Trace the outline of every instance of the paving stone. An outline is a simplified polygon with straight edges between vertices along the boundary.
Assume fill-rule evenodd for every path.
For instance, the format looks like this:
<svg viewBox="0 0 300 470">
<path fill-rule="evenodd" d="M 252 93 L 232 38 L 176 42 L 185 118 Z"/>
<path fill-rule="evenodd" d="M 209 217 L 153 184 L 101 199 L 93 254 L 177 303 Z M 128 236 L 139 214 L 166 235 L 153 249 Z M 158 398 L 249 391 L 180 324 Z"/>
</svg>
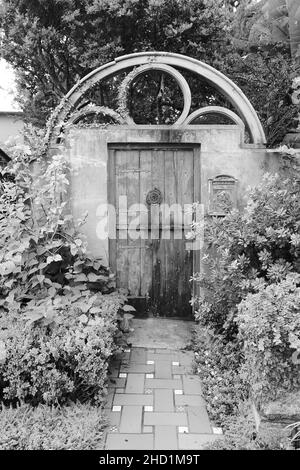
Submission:
<svg viewBox="0 0 300 470">
<path fill-rule="evenodd" d="M 172 372 L 173 374 L 177 374 L 184 375 L 182 374 L 192 375 L 193 371 L 192 370 L 192 366 L 190 365 L 182 365 L 176 366 L 172 365 Z"/>
<path fill-rule="evenodd" d="M 148 433 L 140 434 L 123 434 L 109 433 L 107 436 L 106 445 L 106 449 L 111 450 L 153 450 L 154 445 L 154 441 L 153 434 Z"/>
<path fill-rule="evenodd" d="M 149 406 L 153 405 L 153 395 L 145 394 L 130 394 L 125 393 L 121 394 L 116 394 L 114 398 L 113 403 L 114 405 L 131 406 L 138 405 L 142 406 L 146 405 Z"/>
<path fill-rule="evenodd" d="M 156 354 L 170 354 L 170 350 L 169 349 L 165 349 L 157 348 L 155 351 Z"/>
<path fill-rule="evenodd" d="M 155 426 L 154 437 L 154 449 L 161 450 L 174 450 L 178 449 L 177 433 L 177 429 L 176 426 Z"/>
<path fill-rule="evenodd" d="M 104 408 L 107 409 L 111 409 L 113 402 L 115 389 L 111 389 L 113 388 L 109 389 L 108 388 L 108 393 L 105 399 L 105 403 Z"/>
<path fill-rule="evenodd" d="M 143 433 L 153 433 L 153 426 L 144 426 L 143 429 Z"/>
<path fill-rule="evenodd" d="M 172 354 L 165 354 L 149 353 L 148 351 L 147 356 L 147 360 L 152 360 L 156 362 L 166 362 L 166 361 L 171 363 L 174 359 L 174 355 Z"/>
<path fill-rule="evenodd" d="M 144 386 L 145 378 L 144 374 L 135 374 L 129 373 L 127 379 L 126 387 L 125 389 L 125 393 L 143 393 L 144 391 Z"/>
<path fill-rule="evenodd" d="M 124 378 L 110 378 L 108 382 L 108 388 L 121 388 L 125 387 L 126 379 Z"/>
<path fill-rule="evenodd" d="M 110 426 L 115 426 L 113 425 L 119 426 L 120 423 L 121 413 L 120 411 L 116 412 L 111 411 L 107 413 L 107 415 L 108 421 Z"/>
<path fill-rule="evenodd" d="M 186 413 L 182 413 L 160 412 L 153 412 L 151 413 L 145 413 L 144 416 L 144 424 L 147 425 L 156 425 L 154 426 L 163 425 L 170 425 L 175 426 L 184 425 L 188 425 Z"/>
<path fill-rule="evenodd" d="M 178 406 L 186 406 L 184 405 L 191 406 L 205 406 L 205 402 L 202 396 L 198 395 L 175 395 L 175 405 Z"/>
<path fill-rule="evenodd" d="M 189 425 L 189 429 L 191 433 L 211 433 L 212 431 L 206 409 L 204 406 L 188 406 L 187 409 L 188 421 Z"/>
<path fill-rule="evenodd" d="M 142 418 L 143 406 L 123 406 L 122 410 L 120 423 L 119 427 L 120 433 L 141 433 L 142 429 Z"/>
<path fill-rule="evenodd" d="M 194 355 L 192 351 L 182 351 L 178 352 L 162 348 L 150 349 L 136 347 L 131 349 L 130 353 L 124 353 L 110 363 L 109 393 L 107 397 L 106 409 L 111 410 L 113 406 L 122 407 L 122 411 L 108 411 L 109 428 L 107 434 L 106 449 L 131 450 L 136 449 L 153 450 L 200 449 L 209 441 L 214 441 L 221 436 L 213 435 L 202 394 L 200 378 L 192 373 L 192 367 Z M 188 428 L 189 433 L 185 434 L 179 433 L 178 429 Z M 154 374 L 154 378 L 146 378 L 146 374 Z M 119 377 L 120 373 L 127 374 L 127 378 Z M 153 407 L 154 411 L 145 411 L 148 407 Z M 182 394 L 176 395 L 175 391 L 181 391 Z M 180 365 L 171 365 L 175 362 Z"/>
<path fill-rule="evenodd" d="M 179 359 L 180 365 L 189 366 L 191 366 L 194 362 L 194 357 L 195 359 L 194 352 L 192 351 L 180 351 L 179 354 Z"/>
<path fill-rule="evenodd" d="M 187 375 L 182 377 L 183 383 L 183 389 L 185 394 L 192 395 L 198 395 L 196 394 L 202 395 L 201 382 L 199 377 L 195 375 Z"/>
<path fill-rule="evenodd" d="M 154 392 L 154 411 L 159 412 L 173 412 L 174 410 L 174 399 L 173 390 L 163 389 L 155 389 Z"/>
<path fill-rule="evenodd" d="M 160 379 L 172 379 L 172 370 L 171 363 L 168 361 L 155 361 L 155 378 Z"/>
<path fill-rule="evenodd" d="M 178 436 L 179 448 L 181 450 L 199 450 L 203 449 L 206 444 L 210 442 L 213 442 L 219 437 L 212 434 L 179 434 Z"/>
<path fill-rule="evenodd" d="M 182 387 L 182 383 L 181 379 L 159 379 L 153 378 L 155 379 L 146 379 L 145 383 L 145 387 L 148 389 L 181 389 Z"/>
<path fill-rule="evenodd" d="M 155 369 L 155 365 L 153 364 L 143 364 L 130 362 L 129 364 L 125 364 L 121 366 L 120 372 L 123 373 L 125 372 L 130 373 L 153 373 Z"/>
<path fill-rule="evenodd" d="M 143 348 L 133 348 L 131 352 L 130 361 L 130 363 L 136 363 L 145 364 L 147 359 L 146 358 L 147 354 L 147 350 Z"/>
</svg>

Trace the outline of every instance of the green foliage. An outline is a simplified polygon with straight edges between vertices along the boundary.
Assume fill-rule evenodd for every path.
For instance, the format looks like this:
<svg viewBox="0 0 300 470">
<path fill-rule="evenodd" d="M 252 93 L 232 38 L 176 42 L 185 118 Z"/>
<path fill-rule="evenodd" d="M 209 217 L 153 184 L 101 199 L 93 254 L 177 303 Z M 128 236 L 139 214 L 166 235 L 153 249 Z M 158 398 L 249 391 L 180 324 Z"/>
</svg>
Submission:
<svg viewBox="0 0 300 470">
<path fill-rule="evenodd" d="M 256 401 L 275 399 L 285 390 L 291 390 L 299 388 L 300 384 L 299 371 L 299 363 L 293 359 L 293 354 L 300 350 L 300 287 L 296 286 L 300 284 L 300 275 L 290 275 L 280 282 L 260 287 L 257 293 L 250 294 L 241 302 L 237 319 L 239 330 L 239 336 L 242 340 L 244 360 L 239 374 L 251 385 L 251 392 Z"/>
<path fill-rule="evenodd" d="M 63 297 L 56 297 L 54 304 L 46 300 L 36 303 L 34 312 L 26 310 L 25 317 L 3 313 L 0 318 L 1 327 L 0 338 L 5 345 L 5 358 L 4 363 L 0 365 L 0 378 L 2 399 L 7 403 L 19 401 L 24 401 L 35 405 L 39 403 L 54 404 L 77 400 L 83 402 L 101 403 L 105 395 L 106 385 L 107 366 L 109 358 L 115 349 L 114 340 L 117 331 L 116 318 L 121 302 L 116 294 L 104 295 L 95 295 L 94 307 L 90 308 L 89 313 L 85 313 L 91 300 L 89 296 L 82 296 L 80 302 L 73 302 Z M 41 316 L 39 310 L 47 313 Z M 86 304 L 86 308 L 81 307 Z"/>
<path fill-rule="evenodd" d="M 79 230 L 85 219 L 75 223 L 64 201 L 68 183 L 67 174 L 68 166 L 62 157 L 55 157 L 49 162 L 39 160 L 38 170 L 28 162 L 30 156 L 24 156 L 24 149 L 16 149 L 16 155 L 10 167 L 2 171 L 0 202 L 0 241 L 2 248 L 0 256 L 0 361 L 0 392 L 2 400 L 15 403 L 18 399 L 32 403 L 61 403 L 72 400 L 101 402 L 104 394 L 108 359 L 115 349 L 114 338 L 118 332 L 117 327 L 118 313 L 125 301 L 124 294 L 114 293 L 114 281 L 108 270 L 101 265 L 101 261 L 87 255 L 85 239 Z"/>
<path fill-rule="evenodd" d="M 71 404 L 66 407 L 51 407 L 40 405 L 35 408 L 28 405 L 23 405 L 16 408 L 3 407 L 0 413 L 0 425 L 1 429 L 0 444 L 1 450 L 99 450 L 103 449 L 104 430 L 105 420 L 101 408 L 88 405 Z"/>
<path fill-rule="evenodd" d="M 82 0 L 38 1 L 3 0 L 3 8 L 0 14 L 0 23 L 3 31 L 1 53 L 4 58 L 13 65 L 18 77 L 19 100 L 27 120 L 39 126 L 44 124 L 51 111 L 78 80 L 97 67 L 106 63 L 123 54 L 154 50 L 181 53 L 205 62 L 226 74 L 241 87 L 258 113 L 266 132 L 269 144 L 273 146 L 281 140 L 298 112 L 289 98 L 290 78 L 293 68 L 290 49 L 275 41 L 270 48 L 259 48 L 259 38 L 254 37 L 254 45 L 247 28 L 248 11 L 243 6 L 244 2 L 233 2 L 225 0 L 151 0 L 136 1 L 128 0 L 94 0 L 87 2 Z M 131 94 L 130 110 L 136 123 L 170 122 L 182 109 L 181 92 L 172 80 L 155 71 L 140 77 Z M 193 76 L 186 77 L 193 92 L 192 112 L 199 107 L 211 104 L 232 106 L 218 91 L 204 82 L 199 83 Z M 120 80 L 103 83 L 100 87 L 95 87 L 85 99 L 85 103 L 92 102 L 100 106 L 112 106 Z M 145 122 L 145 114 L 149 115 L 149 120 Z M 249 14 L 251 25 L 253 15 Z M 237 11 L 232 7 L 237 4 Z"/>
<path fill-rule="evenodd" d="M 121 55 L 139 51 L 152 50 L 171 51 L 196 57 L 211 64 L 223 47 L 227 47 L 226 37 L 230 22 L 230 11 L 223 0 L 145 0 L 141 1 L 123 0 L 93 0 L 89 2 L 82 0 L 40 0 L 33 2 L 14 0 L 4 0 L 2 13 L 0 19 L 3 33 L 1 53 L 3 57 L 11 63 L 17 71 L 20 93 L 20 101 L 27 117 L 37 125 L 43 124 L 50 111 L 78 80 L 95 68 Z M 100 104 L 105 105 L 103 101 L 105 94 L 110 94 L 110 90 L 105 88 L 100 91 Z"/>
<path fill-rule="evenodd" d="M 223 438 L 216 441 L 205 446 L 205 450 L 290 450 L 290 443 L 287 437 L 287 433 L 279 429 L 267 429 L 256 432 L 255 425 L 250 409 L 245 405 L 238 416 L 228 417 Z"/>
<path fill-rule="evenodd" d="M 214 218 L 208 221 L 205 230 L 205 236 L 208 248 L 208 253 L 204 255 L 203 261 L 207 269 L 203 273 L 195 275 L 195 279 L 203 290 L 202 296 L 193 302 L 199 305 L 196 317 L 201 323 L 210 327 L 232 339 L 236 336 L 237 330 L 235 320 L 237 313 L 237 307 L 241 300 L 250 292 L 255 292 L 260 285 L 279 281 L 283 279 L 290 273 L 299 271 L 300 239 L 299 235 L 300 219 L 300 207 L 298 171 L 297 166 L 287 176 L 266 174 L 262 182 L 250 192 L 247 206 L 243 212 L 233 211 L 222 218 Z"/>
<path fill-rule="evenodd" d="M 197 333 L 195 340 L 196 359 L 198 372 L 203 382 L 209 413 L 216 423 L 226 427 L 230 416 L 240 416 L 239 404 L 254 398 L 256 402 L 274 399 L 286 390 L 292 391 L 299 388 L 299 367 L 293 358 L 299 349 L 300 332 L 299 313 L 300 308 L 299 283 L 299 263 L 300 245 L 299 230 L 300 220 L 299 171 L 297 152 L 284 150 L 281 174 L 266 174 L 262 182 L 250 191 L 247 204 L 243 211 L 231 211 L 225 217 L 207 219 L 204 232 L 207 250 L 203 258 L 205 269 L 200 273 L 195 274 L 194 279 L 199 282 L 201 295 L 192 300 L 196 307 Z M 251 444 L 247 435 L 239 443 L 237 437 L 225 444 L 230 448 L 257 447 L 257 441 Z M 214 446 L 222 446 L 221 441 Z"/>
<path fill-rule="evenodd" d="M 240 344 L 236 342 L 230 343 L 226 343 L 223 337 L 213 332 L 198 325 L 195 330 L 194 342 L 195 350 L 195 358 L 197 370 L 202 382 L 203 390 L 209 414 L 214 423 L 220 426 L 224 425 L 229 416 L 237 415 L 239 408 L 239 403 L 247 399 L 249 395 L 249 388 L 239 375 L 239 368 L 241 360 L 241 355 Z"/>
<path fill-rule="evenodd" d="M 41 160 L 37 162 L 39 166 L 39 172 L 21 156 L 16 156 L 11 169 L 4 170 L 1 186 L 0 207 L 0 243 L 3 248 L 0 257 L 0 271 L 1 281 L 0 292 L 1 306 L 11 311 L 20 309 L 25 303 L 31 310 L 31 300 L 54 299 L 57 294 L 69 297 L 75 301 L 88 292 L 97 291 L 108 293 L 114 289 L 113 279 L 102 265 L 100 260 L 93 259 L 86 254 L 86 242 L 79 230 L 85 218 L 75 223 L 72 217 L 67 211 L 67 203 L 62 201 L 68 187 L 67 170 L 68 166 L 62 157 L 54 157 L 49 165 Z"/>
</svg>

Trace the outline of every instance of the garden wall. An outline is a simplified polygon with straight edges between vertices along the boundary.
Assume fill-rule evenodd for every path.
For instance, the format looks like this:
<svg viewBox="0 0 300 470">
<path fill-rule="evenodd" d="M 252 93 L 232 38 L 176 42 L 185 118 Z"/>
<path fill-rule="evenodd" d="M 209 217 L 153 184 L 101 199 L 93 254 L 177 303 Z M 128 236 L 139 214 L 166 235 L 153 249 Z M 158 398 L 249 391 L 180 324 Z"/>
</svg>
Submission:
<svg viewBox="0 0 300 470">
<path fill-rule="evenodd" d="M 64 147 L 71 164 L 70 185 L 70 196 L 69 200 L 72 211 L 76 218 L 81 218 L 84 213 L 88 212 L 87 222 L 83 228 L 88 240 L 89 251 L 95 256 L 101 257 L 104 264 L 109 265 L 108 252 L 108 241 L 100 240 L 96 233 L 103 216 L 99 210 L 99 206 L 108 202 L 108 143 L 194 143 L 200 145 L 200 173 L 199 178 L 201 190 L 200 201 L 207 212 L 209 204 L 209 180 L 219 175 L 226 175 L 235 178 L 236 204 L 239 209 L 244 205 L 247 188 L 256 184 L 261 178 L 264 172 L 276 172 L 279 165 L 279 156 L 274 152 L 249 144 L 243 144 L 243 129 L 236 125 L 190 125 L 184 129 L 172 129 L 168 126 L 141 126 L 137 128 L 125 126 L 109 126 L 105 128 L 93 127 L 86 128 L 74 127 L 69 130 L 66 137 Z"/>
</svg>

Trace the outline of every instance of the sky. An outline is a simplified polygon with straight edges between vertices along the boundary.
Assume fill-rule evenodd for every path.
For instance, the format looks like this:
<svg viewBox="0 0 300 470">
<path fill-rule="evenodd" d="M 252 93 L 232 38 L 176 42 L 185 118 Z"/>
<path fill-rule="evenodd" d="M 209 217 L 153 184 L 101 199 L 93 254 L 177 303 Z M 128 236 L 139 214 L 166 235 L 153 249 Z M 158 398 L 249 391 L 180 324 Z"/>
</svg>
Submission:
<svg viewBox="0 0 300 470">
<path fill-rule="evenodd" d="M 14 102 L 14 97 L 16 93 L 14 77 L 14 73 L 9 65 L 4 59 L 0 59 L 0 111 L 12 111 L 12 110 L 16 111 L 20 110 L 19 106 Z"/>
</svg>

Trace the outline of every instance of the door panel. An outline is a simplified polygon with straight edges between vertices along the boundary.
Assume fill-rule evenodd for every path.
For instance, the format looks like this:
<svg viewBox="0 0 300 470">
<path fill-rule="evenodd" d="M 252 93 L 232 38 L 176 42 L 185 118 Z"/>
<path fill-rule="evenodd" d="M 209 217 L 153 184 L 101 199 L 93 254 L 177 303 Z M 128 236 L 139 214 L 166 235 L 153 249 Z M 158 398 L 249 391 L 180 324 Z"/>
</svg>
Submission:
<svg viewBox="0 0 300 470">
<path fill-rule="evenodd" d="M 147 308 L 148 312 L 160 316 L 187 316 L 191 314 L 191 308 L 189 302 L 191 295 L 191 285 L 190 280 L 193 270 L 193 252 L 186 249 L 183 221 L 183 209 L 185 204 L 191 204 L 199 199 L 199 147 L 190 145 L 146 144 L 137 145 L 123 144 L 110 144 L 109 149 L 110 176 L 109 181 L 109 202 L 117 208 L 117 240 L 110 240 L 110 257 L 112 268 L 117 274 L 117 287 L 127 288 L 132 298 L 144 300 L 139 303 Z M 147 193 L 157 187 L 162 194 L 162 204 L 147 205 L 146 201 Z M 167 209 L 176 204 L 174 212 Z M 127 197 L 127 205 L 121 199 Z"/>
</svg>

